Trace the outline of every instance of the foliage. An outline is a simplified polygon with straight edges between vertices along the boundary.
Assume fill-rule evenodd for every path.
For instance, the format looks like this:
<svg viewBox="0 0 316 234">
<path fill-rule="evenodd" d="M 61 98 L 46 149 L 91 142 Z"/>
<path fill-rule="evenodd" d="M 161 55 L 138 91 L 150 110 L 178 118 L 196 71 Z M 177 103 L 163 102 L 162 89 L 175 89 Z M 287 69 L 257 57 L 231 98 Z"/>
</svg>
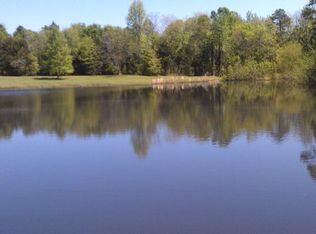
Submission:
<svg viewBox="0 0 316 234">
<path fill-rule="evenodd" d="M 26 40 L 17 36 L 13 37 L 8 37 L 0 42 L 0 74 L 5 75 L 33 75 L 37 73 L 39 69 L 38 60 L 31 52 L 26 41 Z"/>
<path fill-rule="evenodd" d="M 155 51 L 152 47 L 152 45 L 150 41 L 145 35 L 141 35 L 140 42 L 140 65 L 138 70 L 139 70 L 141 74 L 150 76 L 153 75 L 158 75 L 160 72 L 160 63 L 159 59 L 158 59 Z"/>
<path fill-rule="evenodd" d="M 249 60 L 253 60 L 259 63 L 266 60 L 274 62 L 276 55 L 277 43 L 274 34 L 271 34 L 269 29 L 265 23 L 250 23 L 244 23 L 236 25 L 234 29 L 230 38 L 230 44 L 231 54 L 238 57 L 241 61 L 243 63 Z"/>
<path fill-rule="evenodd" d="M 235 64 L 231 66 L 229 66 L 227 70 L 224 78 L 227 80 L 254 80 L 267 77 L 271 78 L 275 73 L 275 63 L 267 61 L 259 62 L 258 62 L 254 60 L 248 60 L 244 63 L 238 62 Z"/>
<path fill-rule="evenodd" d="M 316 84 L 316 53 L 314 53 L 310 58 L 310 66 L 309 66 L 307 74 L 308 82 L 310 85 L 315 86 Z"/>
<path fill-rule="evenodd" d="M 291 19 L 286 13 L 284 9 L 277 9 L 272 15 L 270 18 L 274 24 L 278 27 L 278 34 L 280 38 L 280 40 L 283 40 L 289 32 L 290 31 L 291 23 L 292 23 Z"/>
<path fill-rule="evenodd" d="M 192 27 L 192 33 L 189 42 L 193 58 L 192 59 L 192 70 L 195 75 L 204 75 L 212 73 L 212 67 L 211 58 L 213 54 L 212 33 L 210 30 L 211 24 L 210 18 L 206 15 L 202 15 L 195 19 L 194 27 Z"/>
<path fill-rule="evenodd" d="M 241 21 L 240 17 L 235 11 L 231 11 L 227 8 L 220 8 L 216 11 L 212 11 L 210 16 L 212 24 L 211 30 L 212 34 L 212 54 L 211 58 L 212 70 L 212 74 L 219 75 L 223 75 L 224 70 L 224 66 L 230 65 L 229 63 L 227 64 L 228 61 L 232 55 L 229 52 L 230 45 L 229 38 L 231 37 L 233 30 L 237 23 Z"/>
<path fill-rule="evenodd" d="M 162 69 L 164 74 L 182 74 L 191 75 L 191 65 L 188 56 L 187 52 L 189 49 L 190 32 L 187 31 L 185 27 L 185 22 L 181 20 L 177 20 L 169 25 L 164 32 L 161 37 L 159 49 L 159 54 L 161 59 Z"/>
<path fill-rule="evenodd" d="M 8 38 L 9 36 L 9 35 L 6 30 L 4 26 L 5 25 L 0 24 L 0 42 Z"/>
<path fill-rule="evenodd" d="M 135 69 L 131 63 L 136 53 L 136 48 L 137 46 L 135 41 L 132 36 L 131 32 L 125 29 L 117 28 L 113 28 L 111 27 L 106 30 L 103 37 L 103 45 L 101 49 L 102 59 L 105 63 L 105 69 L 106 73 L 113 74 L 132 73 Z"/>
<path fill-rule="evenodd" d="M 282 74 L 283 77 L 288 78 L 293 78 L 299 81 L 303 81 L 306 77 L 307 71 L 309 67 L 309 63 L 308 58 L 304 55 L 302 46 L 299 43 L 295 42 L 290 42 L 279 49 L 277 53 L 278 54 L 277 59 L 277 67 L 278 73 Z"/>
<path fill-rule="evenodd" d="M 131 5 L 129 9 L 129 12 L 127 18 L 127 25 L 128 27 L 139 40 L 140 40 L 141 34 L 144 33 L 146 24 L 148 24 L 148 18 L 147 18 L 143 3 L 139 0 L 134 0 Z"/>
<path fill-rule="evenodd" d="M 44 49 L 44 60 L 45 68 L 48 74 L 51 75 L 55 75 L 59 78 L 62 75 L 68 74 L 73 72 L 72 59 L 68 45 L 66 40 L 63 34 L 57 29 L 51 29 L 48 34 L 46 45 Z"/>
<path fill-rule="evenodd" d="M 80 41 L 79 43 L 77 52 L 74 57 L 73 62 L 75 73 L 81 75 L 91 75 L 96 74 L 97 62 L 97 51 L 95 43 L 92 38 L 88 37 L 83 37 Z"/>
</svg>

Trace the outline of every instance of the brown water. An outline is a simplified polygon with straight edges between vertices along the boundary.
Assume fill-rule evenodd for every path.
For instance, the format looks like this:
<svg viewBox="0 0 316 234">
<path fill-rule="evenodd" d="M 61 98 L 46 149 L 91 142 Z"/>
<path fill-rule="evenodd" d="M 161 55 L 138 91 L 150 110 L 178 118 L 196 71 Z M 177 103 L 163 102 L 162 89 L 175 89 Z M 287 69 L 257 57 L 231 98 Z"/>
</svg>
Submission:
<svg viewBox="0 0 316 234">
<path fill-rule="evenodd" d="M 150 88 L 132 89 L 71 89 L 44 91 L 0 91 L 0 234 L 38 234 L 63 233 L 67 234 L 118 233 L 304 233 L 316 233 L 316 96 L 312 90 L 281 84 L 244 84 L 240 83 L 213 87 L 199 87 L 184 89 L 154 89 Z"/>
</svg>

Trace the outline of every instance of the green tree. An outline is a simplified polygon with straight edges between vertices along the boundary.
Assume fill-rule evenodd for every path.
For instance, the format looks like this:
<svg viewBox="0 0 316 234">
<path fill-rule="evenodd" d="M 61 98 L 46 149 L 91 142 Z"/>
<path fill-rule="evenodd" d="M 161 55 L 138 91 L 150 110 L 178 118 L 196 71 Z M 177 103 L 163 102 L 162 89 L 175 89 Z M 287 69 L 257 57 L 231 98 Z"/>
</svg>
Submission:
<svg viewBox="0 0 316 234">
<path fill-rule="evenodd" d="M 211 20 L 212 24 L 211 28 L 212 34 L 212 55 L 211 59 L 212 67 L 213 74 L 218 75 L 222 75 L 226 61 L 225 60 L 230 57 L 226 54 L 229 47 L 229 39 L 236 24 L 241 21 L 240 17 L 235 11 L 231 11 L 227 8 L 220 8 L 216 11 L 211 11 Z"/>
<path fill-rule="evenodd" d="M 277 54 L 278 72 L 283 76 L 286 78 L 291 78 L 295 79 L 300 82 L 305 82 L 307 77 L 307 71 L 310 65 L 310 62 L 307 57 L 303 53 L 303 47 L 297 42 L 291 42 L 286 44 L 278 50 Z"/>
<path fill-rule="evenodd" d="M 95 24 L 93 24 L 82 28 L 82 31 L 81 36 L 85 36 L 89 37 L 93 39 L 95 43 L 98 48 L 101 46 L 103 37 L 104 29 L 102 26 Z"/>
<path fill-rule="evenodd" d="M 102 59 L 105 63 L 105 69 L 107 73 L 114 74 L 129 73 L 133 71 L 131 61 L 134 61 L 134 56 L 136 53 L 136 47 L 135 40 L 133 40 L 131 32 L 129 30 L 118 28 L 111 28 L 113 27 L 107 29 L 105 33 L 104 32 L 103 46 L 101 50 L 102 55 Z"/>
<path fill-rule="evenodd" d="M 9 34 L 7 32 L 5 27 L 3 26 L 5 25 L 0 24 L 0 42 L 6 39 L 7 37 L 8 39 Z"/>
<path fill-rule="evenodd" d="M 37 58 L 32 54 L 25 38 L 20 37 L 15 34 L 14 38 L 10 36 L 0 42 L 0 73 L 3 75 L 36 75 L 39 69 L 38 62 Z"/>
<path fill-rule="evenodd" d="M 97 69 L 99 60 L 98 51 L 97 47 L 96 42 L 92 37 L 87 34 L 90 34 L 86 32 L 87 27 L 83 24 L 74 24 L 68 29 L 64 31 L 65 36 L 68 42 L 68 44 L 71 50 L 71 54 L 73 58 L 74 73 L 80 75 L 92 75 L 98 73 Z"/>
<path fill-rule="evenodd" d="M 87 37 L 86 36 L 84 33 L 84 31 L 86 27 L 84 24 L 74 24 L 69 28 L 67 29 L 63 32 L 67 40 L 69 48 L 71 49 L 71 54 L 74 58 L 78 52 L 80 45 L 80 43 L 83 37 Z"/>
<path fill-rule="evenodd" d="M 230 51 L 230 56 L 238 56 L 238 59 L 243 63 L 249 60 L 254 60 L 257 62 L 261 62 L 265 60 L 274 61 L 276 57 L 277 44 L 275 34 L 270 29 L 266 23 L 252 23 L 242 22 L 235 27 L 229 40 L 230 48 L 233 51 Z"/>
<path fill-rule="evenodd" d="M 33 48 L 34 46 L 35 55 L 38 59 L 38 61 L 40 69 L 39 74 L 42 75 L 49 75 L 49 73 L 47 69 L 46 62 L 47 58 L 46 57 L 46 50 L 47 46 L 48 38 L 50 34 L 51 30 L 55 29 L 55 30 L 59 31 L 59 26 L 57 25 L 54 22 L 50 25 L 42 27 L 42 30 L 38 33 L 37 34 L 35 42 Z"/>
<path fill-rule="evenodd" d="M 154 26 L 148 17 L 145 11 L 143 3 L 141 0 L 134 0 L 129 8 L 129 12 L 127 18 L 127 27 L 132 33 L 136 42 L 136 48 L 135 53 L 133 57 L 133 63 L 135 64 L 136 72 L 140 74 L 149 75 L 157 75 L 160 71 L 160 62 L 157 56 L 157 54 L 154 48 Z"/>
<path fill-rule="evenodd" d="M 274 24 L 278 27 L 278 32 L 281 39 L 282 40 L 284 40 L 286 35 L 288 35 L 292 22 L 291 18 L 287 15 L 284 9 L 277 9 L 272 15 L 270 18 Z"/>
<path fill-rule="evenodd" d="M 35 75 L 39 71 L 39 67 L 38 60 L 36 56 L 35 43 L 37 38 L 37 34 L 36 33 L 31 31 L 32 30 L 28 30 L 21 26 L 19 26 L 16 30 L 13 35 L 13 38 L 14 42 L 17 46 L 19 48 L 14 59 L 11 61 L 11 65 L 14 69 L 14 73 L 18 75 Z"/>
<path fill-rule="evenodd" d="M 32 31 L 27 29 L 22 26 L 19 26 L 13 34 L 14 38 L 19 39 L 25 41 L 31 53 L 35 56 L 37 55 L 37 49 L 38 33 Z"/>
<path fill-rule="evenodd" d="M 57 29 L 54 28 L 49 31 L 45 49 L 44 50 L 44 60 L 45 68 L 46 70 L 49 75 L 56 75 L 58 79 L 59 77 L 63 75 L 73 73 L 72 57 L 70 53 L 71 52 L 68 46 L 67 41 L 62 33 Z"/>
<path fill-rule="evenodd" d="M 142 32 L 143 33 L 144 33 L 146 24 L 148 25 L 148 20 L 144 7 L 143 2 L 140 0 L 134 0 L 131 5 L 129 9 L 129 12 L 127 18 L 127 25 L 130 30 L 131 30 L 138 40 L 140 40 Z"/>
<path fill-rule="evenodd" d="M 7 40 L 9 37 L 9 35 L 6 30 L 4 26 L 5 25 L 0 24 L 0 74 L 5 76 L 6 72 L 5 70 L 7 65 L 6 58 L 7 54 L 6 53 L 6 46 Z"/>
<path fill-rule="evenodd" d="M 274 75 L 275 71 L 276 52 L 278 48 L 276 37 L 276 34 L 271 26 L 271 21 L 264 22 L 258 21 L 239 22 L 234 28 L 231 37 L 227 40 L 229 41 L 226 53 L 225 78 L 230 79 L 250 79 L 263 78 L 266 76 L 270 77 Z"/>
<path fill-rule="evenodd" d="M 139 71 L 144 75 L 150 75 L 148 76 L 154 75 L 158 75 L 160 72 L 160 61 L 157 57 L 157 55 L 155 51 L 152 47 L 152 45 L 150 41 L 146 36 L 142 34 L 140 40 L 140 60 Z"/>
<path fill-rule="evenodd" d="M 309 56 L 311 63 L 310 67 L 308 71 L 308 78 L 310 83 L 314 85 L 316 84 L 316 8 L 315 10 L 316 5 L 316 1 L 314 0 L 310 0 L 309 4 L 307 4 L 304 8 L 302 12 L 301 20 L 299 29 L 297 34 L 299 35 L 298 37 L 300 42 L 304 48 L 306 55 Z"/>
<path fill-rule="evenodd" d="M 191 62 L 187 52 L 190 46 L 189 42 L 191 33 L 185 28 L 185 22 L 182 20 L 176 20 L 169 25 L 163 33 L 161 37 L 160 36 L 159 55 L 160 55 L 163 72 L 165 74 L 186 74 L 191 75 Z"/>
<path fill-rule="evenodd" d="M 193 51 L 192 67 L 193 69 L 194 75 L 205 75 L 213 72 L 211 58 L 214 54 L 212 40 L 211 23 L 210 18 L 206 15 L 201 15 L 195 20 L 190 41 L 190 46 Z"/>
<path fill-rule="evenodd" d="M 39 67 L 37 57 L 31 54 L 25 42 L 21 41 L 15 41 L 17 42 L 12 42 L 17 44 L 18 48 L 17 47 L 17 52 L 10 62 L 10 66 L 12 67 L 12 75 L 36 75 L 39 70 Z"/>
<path fill-rule="evenodd" d="M 97 51 L 95 43 L 92 38 L 88 37 L 83 37 L 80 41 L 77 53 L 74 57 L 74 61 L 73 62 L 76 73 L 76 74 L 83 75 L 91 75 L 96 74 L 97 64 Z"/>
<path fill-rule="evenodd" d="M 300 29 L 299 30 L 298 34 L 300 35 L 300 40 L 306 50 L 315 49 L 316 49 L 316 11 L 315 7 L 316 5 L 315 1 L 311 0 L 309 4 L 305 6 L 302 12 Z"/>
</svg>

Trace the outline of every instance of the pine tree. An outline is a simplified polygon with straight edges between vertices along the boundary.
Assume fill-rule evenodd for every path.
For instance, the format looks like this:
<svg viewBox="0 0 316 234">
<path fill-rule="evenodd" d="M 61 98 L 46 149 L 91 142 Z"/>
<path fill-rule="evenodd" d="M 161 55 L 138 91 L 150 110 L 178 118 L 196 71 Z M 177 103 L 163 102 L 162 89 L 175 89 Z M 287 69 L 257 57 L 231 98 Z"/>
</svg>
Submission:
<svg viewBox="0 0 316 234">
<path fill-rule="evenodd" d="M 287 15 L 284 9 L 277 9 L 272 15 L 270 18 L 275 25 L 276 25 L 278 29 L 279 43 L 283 43 L 288 40 L 289 34 L 290 36 L 290 31 L 292 22 L 291 18 Z"/>
<path fill-rule="evenodd" d="M 67 42 L 64 36 L 58 29 L 54 28 L 49 31 L 47 42 L 44 51 L 44 61 L 45 69 L 49 75 L 56 75 L 58 79 L 59 77 L 63 75 L 68 74 L 73 72 L 72 59 L 70 52 L 70 50 L 67 44 Z"/>
<path fill-rule="evenodd" d="M 76 72 L 81 75 L 90 75 L 95 74 L 97 65 L 97 49 L 95 44 L 93 40 L 89 37 L 85 37 L 80 41 L 78 51 L 74 59 L 74 64 Z"/>
<path fill-rule="evenodd" d="M 144 75 L 150 75 L 148 76 L 154 75 L 158 75 L 160 72 L 160 60 L 159 60 L 155 51 L 152 46 L 150 41 L 146 36 L 142 34 L 140 38 L 140 72 Z"/>
</svg>

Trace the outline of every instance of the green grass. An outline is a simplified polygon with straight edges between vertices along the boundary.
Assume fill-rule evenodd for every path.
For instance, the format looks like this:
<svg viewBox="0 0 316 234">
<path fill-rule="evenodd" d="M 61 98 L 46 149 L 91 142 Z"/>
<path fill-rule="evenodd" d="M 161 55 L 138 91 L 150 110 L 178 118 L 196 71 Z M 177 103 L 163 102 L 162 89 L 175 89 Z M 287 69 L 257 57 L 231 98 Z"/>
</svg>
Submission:
<svg viewBox="0 0 316 234">
<path fill-rule="evenodd" d="M 130 76 L 124 75 L 122 76 L 67 76 L 63 77 L 59 80 L 55 78 L 51 77 L 36 76 L 31 77 L 31 76 L 16 77 L 0 76 L 0 89 L 3 90 L 28 89 L 44 89 L 57 88 L 80 87 L 102 87 L 135 86 L 148 86 L 152 85 L 173 84 L 194 83 L 201 82 L 218 83 L 220 80 L 220 78 L 214 77 L 189 77 L 167 76 L 157 77 L 135 76 Z"/>
</svg>

